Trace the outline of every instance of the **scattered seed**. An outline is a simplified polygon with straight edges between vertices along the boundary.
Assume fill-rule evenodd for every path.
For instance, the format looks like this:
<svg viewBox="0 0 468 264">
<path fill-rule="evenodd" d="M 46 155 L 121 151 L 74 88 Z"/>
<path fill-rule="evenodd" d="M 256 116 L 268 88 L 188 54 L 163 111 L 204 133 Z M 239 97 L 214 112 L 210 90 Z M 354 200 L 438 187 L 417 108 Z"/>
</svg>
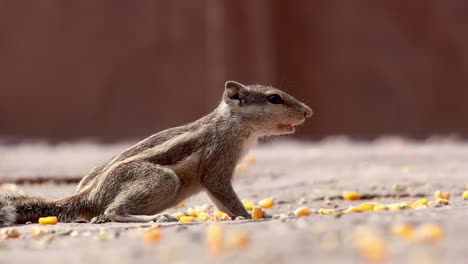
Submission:
<svg viewBox="0 0 468 264">
<path fill-rule="evenodd" d="M 35 237 L 42 236 L 48 234 L 49 232 L 47 228 L 43 226 L 32 226 L 30 230 L 31 235 Z"/>
<path fill-rule="evenodd" d="M 310 209 L 307 207 L 302 207 L 300 208 L 299 208 L 294 211 L 294 215 L 297 217 L 307 216 L 310 215 Z"/>
<path fill-rule="evenodd" d="M 258 203 L 260 207 L 265 208 L 269 208 L 273 207 L 273 200 L 270 198 L 266 198 L 262 200 Z"/>
<path fill-rule="evenodd" d="M 143 233 L 143 240 L 147 243 L 154 243 L 160 240 L 162 236 L 160 229 L 150 229 L 152 230 L 148 230 Z"/>
<path fill-rule="evenodd" d="M 243 199 L 242 202 L 244 206 L 245 209 L 248 210 L 252 210 L 255 205 L 255 203 L 251 200 L 247 199 Z"/>
<path fill-rule="evenodd" d="M 3 238 L 18 238 L 20 235 L 20 233 L 18 229 L 13 227 L 8 227 L 10 228 L 4 228 L 0 230 L 0 233 Z"/>
<path fill-rule="evenodd" d="M 58 223 L 58 220 L 56 216 L 48 216 L 50 217 L 45 217 L 39 218 L 39 224 L 46 225 L 54 225 Z"/>
<path fill-rule="evenodd" d="M 183 216 L 179 218 L 179 222 L 192 222 L 194 221 L 194 217 L 192 216 Z"/>
<path fill-rule="evenodd" d="M 258 220 L 263 218 L 263 211 L 261 207 L 259 206 L 254 206 L 252 210 L 252 219 L 254 220 Z"/>
<path fill-rule="evenodd" d="M 359 193 L 357 192 L 344 192 L 342 196 L 343 196 L 343 199 L 348 200 L 359 200 L 361 197 Z"/>
<path fill-rule="evenodd" d="M 442 199 L 449 200 L 451 196 L 449 192 L 446 192 L 436 191 L 434 195 L 434 198 L 437 199 Z"/>
</svg>

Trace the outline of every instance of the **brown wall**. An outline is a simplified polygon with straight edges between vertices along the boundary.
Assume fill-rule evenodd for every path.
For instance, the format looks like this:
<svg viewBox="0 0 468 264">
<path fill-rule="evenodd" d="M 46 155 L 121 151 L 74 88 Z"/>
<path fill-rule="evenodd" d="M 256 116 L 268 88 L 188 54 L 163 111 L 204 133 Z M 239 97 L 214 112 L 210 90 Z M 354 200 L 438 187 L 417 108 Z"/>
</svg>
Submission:
<svg viewBox="0 0 468 264">
<path fill-rule="evenodd" d="M 225 80 L 233 79 L 248 83 L 265 83 L 283 88 L 311 105 L 317 115 L 300 130 L 299 135 L 316 138 L 332 134 L 346 134 L 358 137 L 371 137 L 388 133 L 424 137 L 434 133 L 459 133 L 468 136 L 468 125 L 465 115 L 468 111 L 468 1 L 413 1 L 393 0 L 384 1 L 360 0 L 356 1 L 208 0 L 201 1 L 123 0 L 66 1 L 56 0 L 33 1 L 7 0 L 0 3 L 0 136 L 37 137 L 52 139 L 73 139 L 89 137 L 111 140 L 148 135 L 154 131 L 192 120 L 210 111 L 219 101 Z"/>
</svg>

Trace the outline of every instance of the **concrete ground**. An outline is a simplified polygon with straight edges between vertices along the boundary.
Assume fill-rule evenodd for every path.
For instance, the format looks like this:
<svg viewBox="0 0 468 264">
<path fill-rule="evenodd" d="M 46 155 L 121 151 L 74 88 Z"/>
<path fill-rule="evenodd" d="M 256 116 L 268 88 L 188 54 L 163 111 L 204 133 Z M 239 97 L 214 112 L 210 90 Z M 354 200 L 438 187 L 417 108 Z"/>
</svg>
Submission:
<svg viewBox="0 0 468 264">
<path fill-rule="evenodd" d="M 463 242 L 467 236 L 468 202 L 460 198 L 468 181 L 468 143 L 449 139 L 433 139 L 422 142 L 414 142 L 396 138 L 388 138 L 366 143 L 352 142 L 341 137 L 317 142 L 275 141 L 255 147 L 251 152 L 255 158 L 243 163 L 242 168 L 236 172 L 235 187 L 240 197 L 257 201 L 266 197 L 274 197 L 275 207 L 265 210 L 272 214 L 287 214 L 304 205 L 312 209 L 311 216 L 278 220 L 254 221 L 231 221 L 221 223 L 228 242 L 239 233 L 247 232 L 251 242 L 244 249 L 230 246 L 215 256 L 207 252 L 206 233 L 209 223 L 168 224 L 160 227 L 162 238 L 153 244 L 142 240 L 144 229 L 151 224 L 128 224 L 112 223 L 97 225 L 83 223 L 48 225 L 49 235 L 34 238 L 28 231 L 37 224 L 18 226 L 21 236 L 15 239 L 0 239 L 0 264 L 25 263 L 210 263 L 352 263 L 370 262 L 365 252 L 375 253 L 383 263 L 465 263 L 468 256 L 468 246 Z M 91 168 L 107 160 L 131 143 L 105 145 L 86 143 L 50 145 L 40 143 L 26 142 L 14 145 L 0 145 L 0 180 L 33 177 L 73 178 L 84 174 Z M 432 201 L 435 190 L 449 191 L 452 195 L 448 206 L 391 211 L 355 213 L 338 216 L 317 214 L 319 208 L 346 208 L 366 201 L 323 200 L 324 196 L 334 198 L 349 190 L 371 195 L 384 196 L 367 201 L 383 203 L 418 200 L 422 195 Z M 75 185 L 45 183 L 32 185 L 18 185 L 17 190 L 50 198 L 58 198 L 74 193 Z M 415 227 L 415 235 L 405 240 L 391 232 L 397 223 L 409 223 Z M 427 223 L 439 225 L 443 231 L 442 238 L 432 240 L 426 237 L 420 227 Z M 186 211 L 187 207 L 210 203 L 205 195 L 201 194 L 187 200 L 185 207 L 172 209 L 168 212 Z M 2 189 L 14 189 L 14 185 L 2 185 Z"/>
</svg>

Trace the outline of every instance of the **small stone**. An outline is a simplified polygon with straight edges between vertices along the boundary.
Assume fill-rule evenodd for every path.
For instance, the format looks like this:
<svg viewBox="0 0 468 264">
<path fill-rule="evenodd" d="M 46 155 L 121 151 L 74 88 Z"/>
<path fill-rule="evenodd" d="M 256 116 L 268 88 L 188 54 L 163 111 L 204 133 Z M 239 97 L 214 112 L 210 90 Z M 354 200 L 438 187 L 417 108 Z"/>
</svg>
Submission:
<svg viewBox="0 0 468 264">
<path fill-rule="evenodd" d="M 400 184 L 394 184 L 393 186 L 392 184 L 392 189 L 396 192 L 405 192 L 407 190 L 407 186 Z"/>
<path fill-rule="evenodd" d="M 307 204 L 307 200 L 303 197 L 299 199 L 298 204 L 303 205 L 303 204 Z"/>
</svg>

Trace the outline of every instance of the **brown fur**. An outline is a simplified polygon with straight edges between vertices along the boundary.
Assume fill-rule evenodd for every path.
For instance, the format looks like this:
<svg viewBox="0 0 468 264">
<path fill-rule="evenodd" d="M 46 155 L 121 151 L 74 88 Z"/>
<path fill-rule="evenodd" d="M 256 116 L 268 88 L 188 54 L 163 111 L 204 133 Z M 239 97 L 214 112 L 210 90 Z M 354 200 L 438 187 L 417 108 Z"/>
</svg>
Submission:
<svg viewBox="0 0 468 264">
<path fill-rule="evenodd" d="M 28 221 L 36 221 L 39 217 L 55 215 L 63 222 L 69 222 L 78 219 L 86 219 L 96 223 L 111 221 L 128 222 L 168 221 L 174 220 L 170 215 L 159 213 L 198 192 L 202 190 L 206 191 L 218 208 L 233 217 L 239 216 L 250 217 L 232 187 L 231 181 L 235 166 L 238 161 L 259 136 L 285 134 L 294 132 L 293 126 L 301 123 L 312 114 L 310 108 L 282 91 L 266 86 L 247 86 L 231 81 L 226 83 L 223 99 L 218 108 L 206 116 L 190 124 L 162 131 L 138 143 L 120 154 L 106 164 L 92 170 L 79 184 L 75 195 L 56 201 L 47 201 L 41 198 L 18 195 L 0 195 L 0 224 L 24 223 Z M 285 102 L 280 104 L 271 103 L 268 98 L 272 94 L 278 94 Z"/>
</svg>

